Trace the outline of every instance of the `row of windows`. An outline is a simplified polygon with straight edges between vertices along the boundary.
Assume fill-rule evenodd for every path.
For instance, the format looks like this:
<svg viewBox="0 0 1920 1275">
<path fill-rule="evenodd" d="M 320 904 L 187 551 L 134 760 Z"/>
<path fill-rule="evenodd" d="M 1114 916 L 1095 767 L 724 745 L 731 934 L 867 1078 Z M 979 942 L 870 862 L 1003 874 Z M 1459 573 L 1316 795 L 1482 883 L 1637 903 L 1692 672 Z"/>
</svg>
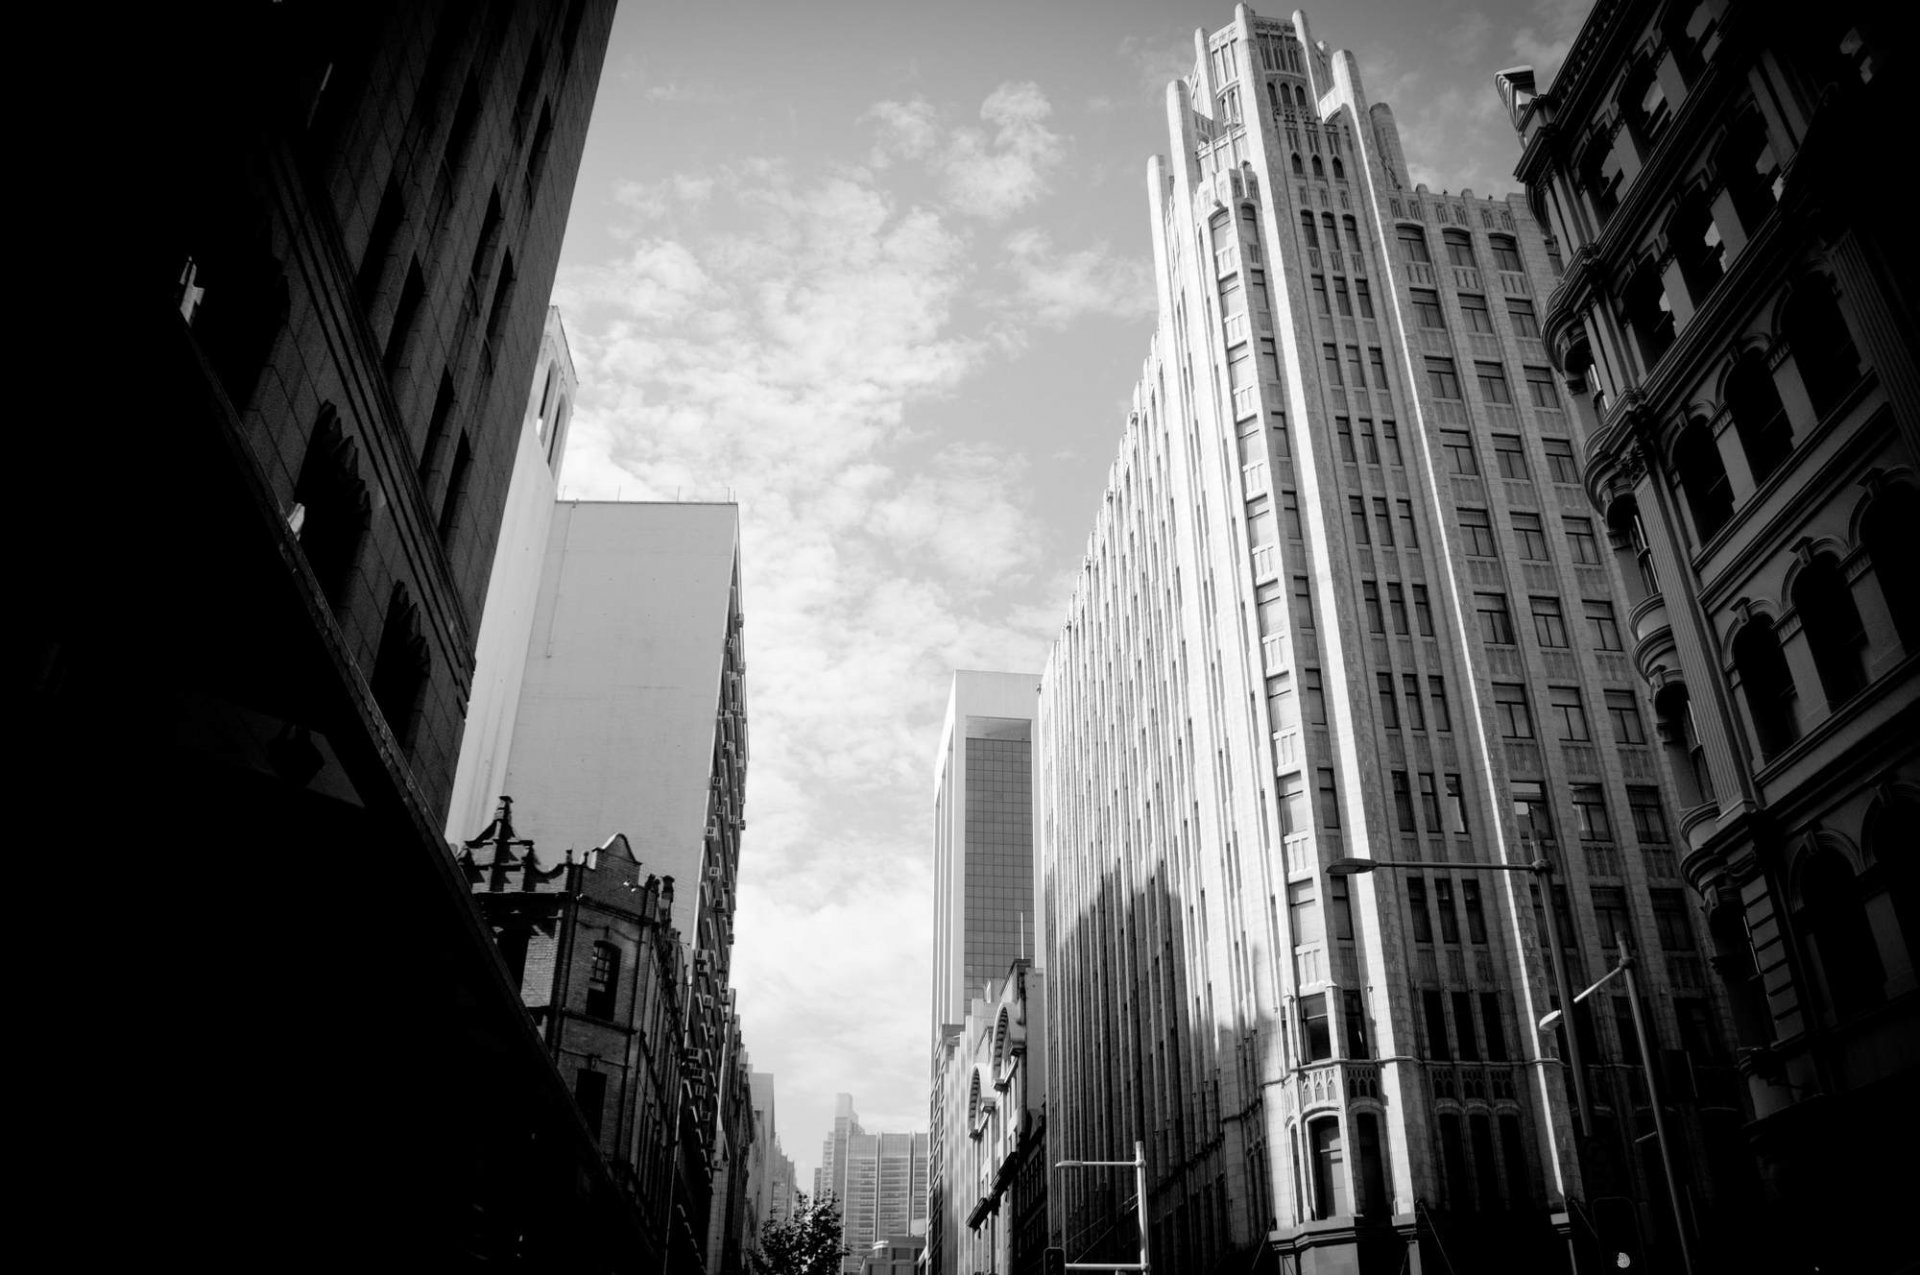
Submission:
<svg viewBox="0 0 1920 1275">
<path fill-rule="evenodd" d="M 1449 229 L 1442 232 L 1443 244 L 1448 264 L 1452 266 L 1477 269 L 1479 265 L 1470 234 L 1461 230 Z M 1401 225 L 1396 228 L 1396 236 L 1404 258 L 1417 264 L 1433 264 L 1424 231 L 1415 226 Z M 1524 265 L 1515 239 L 1507 235 L 1493 234 L 1488 237 L 1495 269 L 1509 272 L 1524 272 Z"/>
<path fill-rule="evenodd" d="M 1460 400 L 1464 398 L 1458 365 L 1451 356 L 1425 356 L 1425 366 L 1429 388 L 1438 399 Z M 1498 362 L 1476 361 L 1473 366 L 1480 399 L 1489 404 L 1510 406 L 1515 403 L 1504 366 Z M 1522 369 L 1530 404 L 1537 408 L 1559 410 L 1561 403 L 1551 368 L 1524 365 Z"/>
<path fill-rule="evenodd" d="M 1515 629 L 1505 593 L 1481 592 L 1474 595 L 1480 639 L 1488 646 L 1516 646 Z M 1553 596 L 1532 596 L 1529 602 L 1536 641 L 1543 648 L 1567 648 L 1571 646 L 1568 627 L 1561 600 Z M 1582 602 L 1589 635 L 1596 650 L 1622 651 L 1621 636 L 1611 601 L 1586 599 Z"/>
<path fill-rule="evenodd" d="M 1481 471 L 1471 431 L 1456 429 L 1441 429 L 1439 433 L 1442 455 L 1449 473 L 1464 476 L 1479 476 Z M 1531 477 L 1522 436 L 1509 434 L 1493 434 L 1491 438 L 1499 476 L 1506 479 L 1530 481 Z M 1546 436 L 1541 441 L 1550 480 L 1561 484 L 1578 485 L 1580 474 L 1570 440 Z"/>
<path fill-rule="evenodd" d="M 1500 557 L 1489 510 L 1463 507 L 1456 512 L 1466 554 L 1474 557 L 1495 558 Z M 1515 511 L 1509 517 L 1522 560 L 1546 563 L 1551 560 L 1543 515 L 1528 511 Z M 1599 545 L 1591 519 L 1583 517 L 1562 516 L 1563 528 L 1573 563 L 1583 566 L 1599 565 Z"/>
<path fill-rule="evenodd" d="M 1575 686 L 1560 685 L 1547 687 L 1547 719 L 1558 743 L 1588 743 L 1592 738 L 1581 690 Z M 1525 684 L 1510 682 L 1495 682 L 1492 686 L 1494 717 L 1501 738 L 1530 740 L 1536 738 L 1535 725 Z M 1641 745 L 1648 742 L 1636 698 L 1631 691 L 1607 690 L 1602 693 L 1613 742 L 1620 745 Z"/>
</svg>

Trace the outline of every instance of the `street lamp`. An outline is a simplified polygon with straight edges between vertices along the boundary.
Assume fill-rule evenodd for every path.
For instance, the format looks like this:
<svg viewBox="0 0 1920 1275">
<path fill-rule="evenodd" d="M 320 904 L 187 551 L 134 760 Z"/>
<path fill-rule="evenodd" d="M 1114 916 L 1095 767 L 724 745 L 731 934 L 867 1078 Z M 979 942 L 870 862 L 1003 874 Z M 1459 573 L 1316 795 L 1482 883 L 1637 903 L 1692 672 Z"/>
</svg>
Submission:
<svg viewBox="0 0 1920 1275">
<path fill-rule="evenodd" d="M 1617 976 L 1624 978 L 1639 1049 L 1641 1065 L 1645 1074 L 1657 1143 L 1680 1248 L 1683 1270 L 1690 1275 L 1694 1270 L 1672 1152 L 1661 1102 L 1657 1074 L 1637 981 L 1634 974 L 1635 960 L 1624 934 L 1615 933 L 1619 957 L 1615 967 L 1564 1005 L 1578 1004 Z M 1542 1031 L 1550 1028 L 1562 1017 L 1563 1010 L 1554 1010 L 1539 1020 Z"/>
<path fill-rule="evenodd" d="M 1149 1272 L 1146 1160 L 1143 1141 L 1135 1140 L 1135 1158 L 1129 1161 L 1063 1160 L 1054 1162 L 1053 1169 L 1133 1168 L 1135 1176 L 1136 1202 L 1139 1248 L 1139 1262 L 1135 1263 L 1096 1262 L 1092 1263 L 1066 1262 L 1062 1251 L 1058 1263 L 1054 1258 L 1055 1249 L 1048 1249 L 1046 1259 L 1050 1267 L 1065 1271 L 1083 1271 L 1138 1272 L 1143 1275 Z M 1050 1182 L 1049 1198 L 1054 1195 Z"/>
</svg>

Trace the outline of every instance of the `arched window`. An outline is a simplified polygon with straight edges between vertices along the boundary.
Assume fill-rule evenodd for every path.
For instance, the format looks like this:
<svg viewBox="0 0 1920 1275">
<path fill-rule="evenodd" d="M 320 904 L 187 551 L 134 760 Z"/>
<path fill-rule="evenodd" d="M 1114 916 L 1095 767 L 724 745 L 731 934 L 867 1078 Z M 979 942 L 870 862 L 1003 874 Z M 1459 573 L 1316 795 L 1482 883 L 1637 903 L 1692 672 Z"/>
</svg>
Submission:
<svg viewBox="0 0 1920 1275">
<path fill-rule="evenodd" d="M 1867 635 L 1851 592 L 1834 557 L 1824 554 L 1800 571 L 1792 589 L 1792 603 L 1797 612 L 1830 710 L 1836 709 L 1865 686 L 1867 678 L 1864 657 Z"/>
<path fill-rule="evenodd" d="M 1846 396 L 1861 376 L 1859 355 L 1843 315 L 1824 279 L 1809 279 L 1796 287 L 1782 318 L 1782 332 L 1818 418 L 1823 420 Z"/>
<path fill-rule="evenodd" d="M 1749 351 L 1736 364 L 1726 380 L 1726 405 L 1742 443 L 1755 484 L 1763 483 L 1779 468 L 1792 451 L 1793 430 L 1765 359 L 1758 351 Z"/>
<path fill-rule="evenodd" d="M 1300 215 L 1303 237 L 1306 246 L 1311 249 L 1319 247 L 1317 227 L 1312 211 L 1302 211 Z"/>
<path fill-rule="evenodd" d="M 1861 540 L 1867 552 L 1885 604 L 1905 651 L 1910 654 L 1920 650 L 1920 554 L 1914 550 L 1920 543 L 1920 492 L 1907 485 L 1885 487 L 1874 495 L 1861 523 Z"/>
<path fill-rule="evenodd" d="M 1744 625 L 1732 645 L 1732 654 L 1763 759 L 1771 759 L 1799 738 L 1794 705 L 1797 691 L 1770 618 L 1756 614 Z"/>
<path fill-rule="evenodd" d="M 1813 851 L 1799 871 L 1799 928 L 1811 946 L 1834 1015 L 1845 1019 L 1884 1000 L 1885 972 L 1860 895 L 1859 883 L 1845 857 L 1828 847 Z"/>
<path fill-rule="evenodd" d="M 1778 202 L 1783 189 L 1781 166 L 1769 139 L 1764 122 L 1756 111 L 1748 110 L 1730 128 L 1716 155 L 1714 165 L 1717 175 L 1726 187 L 1742 226 L 1750 240 Z"/>
<path fill-rule="evenodd" d="M 1675 337 L 1675 320 L 1659 266 L 1650 258 L 1634 273 L 1623 294 L 1627 320 L 1637 340 L 1644 365 L 1649 372 L 1671 345 Z"/>
<path fill-rule="evenodd" d="M 1324 179 L 1325 175 L 1325 170 L 1323 162 L 1320 156 L 1314 155 L 1311 162 L 1312 166 L 1312 175 L 1317 179 Z"/>
<path fill-rule="evenodd" d="M 1344 181 L 1346 178 L 1343 162 L 1337 155 L 1332 161 L 1332 167 L 1333 175 L 1336 180 Z"/>
<path fill-rule="evenodd" d="M 1309 1143 L 1312 1155 L 1313 1215 L 1317 1220 L 1351 1213 L 1344 1161 L 1344 1149 L 1338 1117 L 1328 1116 L 1313 1120 L 1309 1125 Z"/>
<path fill-rule="evenodd" d="M 1306 92 L 1303 86 L 1295 84 L 1294 91 L 1297 105 L 1303 109 L 1307 108 L 1309 104 Z"/>
<path fill-rule="evenodd" d="M 1900 932 L 1899 940 L 1906 954 L 1908 969 L 1920 971 L 1920 865 L 1909 851 L 1915 828 L 1920 826 L 1920 802 L 1898 789 L 1890 799 L 1877 803 L 1867 816 L 1862 835 L 1863 848 L 1882 874 Z M 1881 950 L 1898 960 L 1898 949 L 1890 952 L 1888 943 L 1881 943 Z"/>
<path fill-rule="evenodd" d="M 1304 175 L 1304 167 L 1302 158 L 1298 152 L 1294 152 L 1291 157 L 1291 167 L 1294 175 Z"/>
<path fill-rule="evenodd" d="M 430 668 L 430 659 L 426 643 L 420 633 L 417 609 L 404 584 L 396 583 L 391 593 L 370 686 L 390 730 L 403 749 L 412 747 Z"/>
<path fill-rule="evenodd" d="M 1704 544 L 1731 518 L 1734 508 L 1732 489 L 1711 426 L 1696 416 L 1683 428 L 1673 450 L 1673 465 L 1691 514 L 1697 539 Z"/>
<path fill-rule="evenodd" d="M 1686 286 L 1697 309 L 1725 272 L 1725 248 L 1718 225 L 1713 220 L 1711 206 L 1702 192 L 1695 192 L 1682 203 L 1671 222 L 1670 235 Z"/>
<path fill-rule="evenodd" d="M 1474 268 L 1477 264 L 1470 237 L 1466 232 L 1455 230 L 1445 230 L 1443 234 L 1443 242 L 1449 265 Z"/>
<path fill-rule="evenodd" d="M 1403 254 L 1410 263 L 1430 264 L 1432 260 L 1424 233 L 1420 228 L 1413 226 L 1401 225 L 1396 228 L 1396 235 Z"/>
<path fill-rule="evenodd" d="M 1633 497 L 1627 496 L 1614 500 L 1606 512 L 1610 543 L 1626 584 L 1630 602 L 1636 604 L 1661 591 L 1643 526 L 1637 512 L 1637 503 Z"/>
<path fill-rule="evenodd" d="M 337 615 L 345 606 L 354 565 L 371 513 L 370 498 L 358 472 L 356 442 L 343 433 L 334 407 L 326 403 L 311 435 L 294 494 L 297 523 L 294 533 L 328 603 Z"/>
</svg>

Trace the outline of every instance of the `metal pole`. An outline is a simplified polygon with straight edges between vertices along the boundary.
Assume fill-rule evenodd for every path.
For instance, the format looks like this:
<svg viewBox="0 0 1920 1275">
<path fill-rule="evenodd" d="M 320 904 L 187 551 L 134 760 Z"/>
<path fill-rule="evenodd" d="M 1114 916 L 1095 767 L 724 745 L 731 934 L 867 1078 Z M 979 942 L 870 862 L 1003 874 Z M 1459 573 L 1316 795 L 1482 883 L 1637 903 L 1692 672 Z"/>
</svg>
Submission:
<svg viewBox="0 0 1920 1275">
<path fill-rule="evenodd" d="M 1591 1135 L 1591 1113 L 1575 1016 L 1575 1007 L 1564 963 L 1553 885 L 1553 864 L 1546 858 L 1544 850 L 1538 850 L 1539 856 L 1532 870 L 1541 883 L 1551 966 L 1565 1021 L 1575 1100 L 1577 1130 L 1583 1138 Z M 1534 840 L 1529 834 L 1522 834 L 1523 843 L 1533 846 Z"/>
<path fill-rule="evenodd" d="M 1144 1275 L 1149 1270 L 1146 1160 L 1143 1141 L 1136 1139 L 1135 1152 L 1136 1203 L 1139 1233 L 1139 1269 Z"/>
<path fill-rule="evenodd" d="M 1616 942 L 1620 952 L 1619 964 L 1624 975 L 1643 1068 L 1645 1070 L 1656 1137 L 1679 1243 L 1683 1270 L 1687 1275 L 1693 1275 L 1694 1269 L 1670 1142 L 1663 1113 L 1650 1036 L 1640 1000 L 1632 953 L 1625 936 L 1616 932 Z"/>
</svg>

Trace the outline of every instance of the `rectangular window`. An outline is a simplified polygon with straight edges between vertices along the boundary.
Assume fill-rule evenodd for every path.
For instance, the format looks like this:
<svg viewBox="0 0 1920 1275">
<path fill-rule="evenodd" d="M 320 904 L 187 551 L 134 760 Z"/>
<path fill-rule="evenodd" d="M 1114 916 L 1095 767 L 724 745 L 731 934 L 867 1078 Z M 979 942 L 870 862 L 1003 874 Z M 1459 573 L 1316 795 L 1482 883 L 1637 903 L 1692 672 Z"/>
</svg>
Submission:
<svg viewBox="0 0 1920 1275">
<path fill-rule="evenodd" d="M 1559 599 L 1537 596 L 1530 599 L 1530 604 L 1539 645 L 1545 648 L 1564 648 L 1570 645 L 1564 617 Z"/>
<path fill-rule="evenodd" d="M 1402 680 L 1406 719 L 1409 729 L 1425 730 L 1424 716 L 1418 676 L 1414 674 L 1402 674 Z"/>
<path fill-rule="evenodd" d="M 1594 888 L 1591 893 L 1592 904 L 1602 947 L 1611 963 L 1618 950 L 1617 936 L 1623 935 L 1631 941 L 1633 932 L 1627 901 L 1623 890 L 1611 887 Z"/>
<path fill-rule="evenodd" d="M 1396 731 L 1399 727 L 1392 676 L 1389 672 L 1376 673 L 1378 698 L 1383 728 Z"/>
<path fill-rule="evenodd" d="M 1385 633 L 1378 583 L 1372 580 L 1362 582 L 1363 605 L 1370 633 Z"/>
<path fill-rule="evenodd" d="M 1318 813 L 1323 827 L 1327 829 L 1337 829 L 1341 827 L 1335 772 L 1332 768 L 1318 768 Z"/>
<path fill-rule="evenodd" d="M 1408 261 L 1430 265 L 1431 259 L 1423 232 L 1417 227 L 1399 225 L 1396 229 L 1397 238 L 1402 252 Z"/>
<path fill-rule="evenodd" d="M 1444 330 L 1446 326 L 1444 315 L 1437 292 L 1430 290 L 1412 289 L 1410 294 L 1418 325 L 1425 328 Z"/>
<path fill-rule="evenodd" d="M 1392 774 L 1393 795 L 1397 826 L 1402 832 L 1417 833 L 1418 828 L 1414 812 L 1409 772 L 1395 770 Z"/>
<path fill-rule="evenodd" d="M 1375 518 L 1379 531 L 1379 542 L 1385 546 L 1392 547 L 1395 543 L 1392 520 L 1388 510 L 1387 499 L 1383 497 L 1374 497 L 1372 501 Z"/>
<path fill-rule="evenodd" d="M 1288 886 L 1289 914 L 1293 943 L 1300 945 L 1322 942 L 1324 936 L 1321 915 L 1311 882 L 1298 882 Z"/>
<path fill-rule="evenodd" d="M 1508 1054 L 1503 1032 L 1501 1007 L 1498 992 L 1481 992 L 1480 996 L 1483 1022 L 1487 1040 L 1489 1062 L 1508 1062 Z M 1518 1157 L 1510 1146 L 1508 1157 L 1511 1171 L 1517 1173 L 1523 1171 L 1524 1161 Z"/>
<path fill-rule="evenodd" d="M 1474 365 L 1481 396 L 1485 402 L 1497 404 L 1512 404 L 1512 397 L 1508 383 L 1501 365 L 1493 363 L 1479 362 Z"/>
<path fill-rule="evenodd" d="M 1472 993 L 1455 991 L 1451 995 L 1454 1022 L 1460 1057 L 1463 1061 L 1475 1062 L 1480 1060 L 1480 1053 L 1473 1023 Z M 1476 1138 L 1476 1154 L 1490 1154 L 1490 1147 L 1483 1153 Z M 1483 1197 L 1491 1203 L 1491 1193 L 1483 1191 Z M 1490 1175 L 1493 1169 L 1489 1164 L 1482 1172 Z"/>
<path fill-rule="evenodd" d="M 1283 489 L 1281 495 L 1282 521 L 1285 534 L 1291 540 L 1300 540 L 1303 536 L 1297 491 L 1290 489 Z"/>
<path fill-rule="evenodd" d="M 1444 831 L 1444 819 L 1440 803 L 1438 778 L 1433 772 L 1422 772 L 1419 776 L 1420 803 L 1427 829 L 1431 833 L 1437 835 Z"/>
<path fill-rule="evenodd" d="M 1410 634 L 1409 620 L 1404 587 L 1399 583 L 1390 581 L 1387 585 L 1387 600 L 1389 616 L 1394 634 L 1405 636 Z"/>
<path fill-rule="evenodd" d="M 1337 386 L 1342 384 L 1340 365 L 1337 345 L 1331 343 L 1323 344 L 1323 367 L 1329 385 Z"/>
<path fill-rule="evenodd" d="M 1415 621 L 1419 632 L 1423 636 L 1430 637 L 1434 636 L 1432 616 L 1427 587 L 1421 584 L 1412 584 L 1410 588 L 1412 596 Z"/>
<path fill-rule="evenodd" d="M 1636 841 L 1644 845 L 1667 845 L 1669 840 L 1662 802 L 1657 787 L 1633 785 L 1627 788 L 1630 812 Z"/>
<path fill-rule="evenodd" d="M 1571 797 L 1580 839 L 1584 841 L 1610 841 L 1612 836 L 1603 790 L 1599 784 L 1574 784 L 1571 788 Z"/>
<path fill-rule="evenodd" d="M 1583 517 L 1564 517 L 1563 524 L 1573 561 L 1580 565 L 1599 565 L 1600 559 L 1597 540 L 1591 519 Z"/>
<path fill-rule="evenodd" d="M 1360 347 L 1356 345 L 1348 345 L 1346 349 L 1348 369 L 1348 383 L 1356 389 L 1364 389 L 1366 384 L 1365 375 L 1365 368 Z"/>
<path fill-rule="evenodd" d="M 1475 944 L 1485 944 L 1489 942 L 1479 882 L 1472 880 L 1462 882 L 1463 899 L 1469 940 Z"/>
<path fill-rule="evenodd" d="M 607 1073 L 594 1070 L 583 1069 L 576 1073 L 574 1094 L 577 1106 L 589 1130 L 597 1139 L 602 1131 L 607 1083 Z"/>
<path fill-rule="evenodd" d="M 1557 739 L 1562 742 L 1587 742 L 1590 738 L 1580 692 L 1577 687 L 1549 687 L 1550 716 L 1554 723 Z"/>
<path fill-rule="evenodd" d="M 1305 834 L 1311 831 L 1303 780 L 1297 775 L 1289 775 L 1281 779 L 1279 797 L 1281 830 L 1283 838 Z"/>
<path fill-rule="evenodd" d="M 1441 429 L 1439 433 L 1449 472 L 1454 474 L 1468 476 L 1478 475 L 1479 471 L 1470 433 L 1464 430 Z"/>
<path fill-rule="evenodd" d="M 1327 719 L 1322 677 L 1322 671 L 1318 668 L 1309 667 L 1302 671 L 1302 685 L 1308 724 L 1322 726 L 1327 725 Z"/>
<path fill-rule="evenodd" d="M 1404 461 L 1397 433 L 1397 425 L 1392 419 L 1383 419 L 1380 423 L 1381 434 L 1386 460 L 1394 466 L 1404 466 Z"/>
<path fill-rule="evenodd" d="M 1334 281 L 1335 299 L 1337 311 L 1342 317 L 1353 317 L 1353 310 L 1352 301 L 1346 279 L 1336 277 Z"/>
<path fill-rule="evenodd" d="M 1450 358 L 1429 355 L 1425 360 L 1430 389 L 1435 398 L 1457 400 L 1463 398 L 1460 381 L 1454 361 Z"/>
<path fill-rule="evenodd" d="M 1559 409 L 1561 405 L 1551 369 L 1525 365 L 1523 370 L 1527 385 L 1530 403 L 1536 408 Z"/>
<path fill-rule="evenodd" d="M 1443 677 L 1439 675 L 1429 675 L 1429 696 L 1433 729 L 1442 732 L 1451 732 L 1450 716 Z"/>
<path fill-rule="evenodd" d="M 1275 338 L 1263 337 L 1259 339 L 1259 369 L 1262 376 L 1267 382 L 1278 383 L 1281 377 Z"/>
<path fill-rule="evenodd" d="M 1597 649 L 1605 651 L 1621 651 L 1623 647 L 1612 604 L 1607 601 L 1584 600 L 1583 605 L 1593 639 Z"/>
<path fill-rule="evenodd" d="M 1454 903 L 1452 879 L 1446 877 L 1436 878 L 1434 884 L 1435 902 L 1442 942 L 1456 945 L 1459 941 L 1458 918 Z"/>
<path fill-rule="evenodd" d="M 1422 992 L 1423 1009 L 1428 1041 L 1428 1057 L 1440 1061 L 1451 1061 L 1451 1051 L 1445 1019 L 1443 993 L 1433 990 Z"/>
<path fill-rule="evenodd" d="M 1570 440 L 1556 438 L 1543 438 L 1542 442 L 1548 465 L 1550 480 L 1556 483 L 1577 484 L 1581 481 Z"/>
<path fill-rule="evenodd" d="M 1540 337 L 1541 333 L 1533 303 L 1527 300 L 1509 298 L 1506 303 L 1512 325 L 1517 336 L 1535 338 Z"/>
<path fill-rule="evenodd" d="M 1328 909 L 1335 939 L 1352 940 L 1354 936 L 1350 894 L 1350 884 L 1347 879 L 1335 877 L 1328 881 Z"/>
<path fill-rule="evenodd" d="M 1605 704 L 1610 720 L 1614 741 L 1618 744 L 1644 744 L 1646 740 L 1637 702 L 1633 692 L 1624 690 L 1609 690 L 1604 693 Z"/>
<path fill-rule="evenodd" d="M 1499 593 L 1476 593 L 1475 600 L 1481 638 L 1486 644 L 1508 646 L 1515 645 L 1516 641 L 1506 597 Z"/>
<path fill-rule="evenodd" d="M 1311 288 L 1313 295 L 1316 312 L 1324 316 L 1331 314 L 1326 277 L 1315 273 L 1311 278 Z"/>
<path fill-rule="evenodd" d="M 1547 561 L 1549 557 L 1547 541 L 1540 516 L 1534 513 L 1517 512 L 1511 517 L 1522 560 Z"/>
<path fill-rule="evenodd" d="M 1492 236 L 1489 241 L 1495 258 L 1496 268 L 1501 271 L 1518 272 L 1523 271 L 1523 264 L 1514 241 L 1503 236 Z"/>
<path fill-rule="evenodd" d="M 1403 498 L 1396 500 L 1402 531 L 1403 541 L 1409 547 L 1418 547 L 1419 543 L 1418 529 L 1411 499 Z M 1394 452 L 1397 459 L 1398 453 L 1397 442 L 1394 443 Z M 1387 423 L 1390 428 L 1392 422 Z"/>
<path fill-rule="evenodd" d="M 1325 992 L 1300 997 L 1301 1017 L 1301 1040 L 1305 1055 L 1303 1061 L 1312 1062 L 1331 1058 L 1333 1053 L 1331 1041 L 1330 1021 Z"/>
<path fill-rule="evenodd" d="M 1364 995 L 1358 990 L 1344 990 L 1343 995 L 1343 1015 L 1345 1030 L 1347 1057 L 1357 1059 L 1370 1057 L 1367 1039 Z"/>
<path fill-rule="evenodd" d="M 1360 317 L 1364 319 L 1373 319 L 1375 315 L 1369 289 L 1369 284 L 1365 279 L 1355 280 L 1354 284 Z"/>
<path fill-rule="evenodd" d="M 1464 834 L 1468 831 L 1467 811 L 1464 795 L 1463 775 L 1449 772 L 1446 776 L 1446 789 L 1448 824 L 1448 831 Z"/>
<path fill-rule="evenodd" d="M 1688 907 L 1682 892 L 1677 890 L 1659 889 L 1649 891 L 1656 930 L 1662 950 L 1670 952 L 1691 952 L 1696 949 L 1688 917 Z"/>
<path fill-rule="evenodd" d="M 1459 299 L 1467 329 L 1471 332 L 1491 335 L 1494 331 L 1485 296 L 1480 295 L 1461 293 Z"/>
<path fill-rule="evenodd" d="M 1309 576 L 1296 574 L 1292 579 L 1292 604 L 1295 621 L 1302 629 L 1310 629 L 1314 627 L 1314 614 Z"/>
<path fill-rule="evenodd" d="M 1346 462 L 1356 462 L 1357 458 L 1355 448 L 1350 418 L 1344 415 L 1335 417 L 1336 432 L 1341 459 Z"/>
<path fill-rule="evenodd" d="M 1430 914 L 1427 907 L 1425 883 L 1420 876 L 1410 876 L 1407 880 L 1407 897 L 1411 912 L 1413 937 L 1416 943 L 1431 943 L 1433 939 Z"/>
<path fill-rule="evenodd" d="M 1383 351 L 1380 347 L 1369 347 L 1369 361 L 1372 374 L 1372 381 L 1375 388 L 1384 391 L 1389 389 L 1387 374 Z"/>
<path fill-rule="evenodd" d="M 1460 232 L 1450 231 L 1444 233 L 1444 242 L 1449 264 L 1460 267 L 1473 267 L 1477 265 L 1469 236 Z"/>
<path fill-rule="evenodd" d="M 1374 465 L 1380 464 L 1380 457 L 1374 425 L 1370 419 L 1363 417 L 1358 420 L 1358 428 L 1362 457 L 1367 464 Z"/>
<path fill-rule="evenodd" d="M 1517 683 L 1494 683 L 1492 687 L 1495 715 L 1500 734 L 1503 738 L 1530 739 L 1535 737 L 1524 686 Z"/>
<path fill-rule="evenodd" d="M 1523 442 L 1519 436 L 1496 434 L 1492 438 L 1499 473 L 1503 478 L 1517 480 L 1528 480 L 1530 476 L 1525 457 Z"/>
</svg>

